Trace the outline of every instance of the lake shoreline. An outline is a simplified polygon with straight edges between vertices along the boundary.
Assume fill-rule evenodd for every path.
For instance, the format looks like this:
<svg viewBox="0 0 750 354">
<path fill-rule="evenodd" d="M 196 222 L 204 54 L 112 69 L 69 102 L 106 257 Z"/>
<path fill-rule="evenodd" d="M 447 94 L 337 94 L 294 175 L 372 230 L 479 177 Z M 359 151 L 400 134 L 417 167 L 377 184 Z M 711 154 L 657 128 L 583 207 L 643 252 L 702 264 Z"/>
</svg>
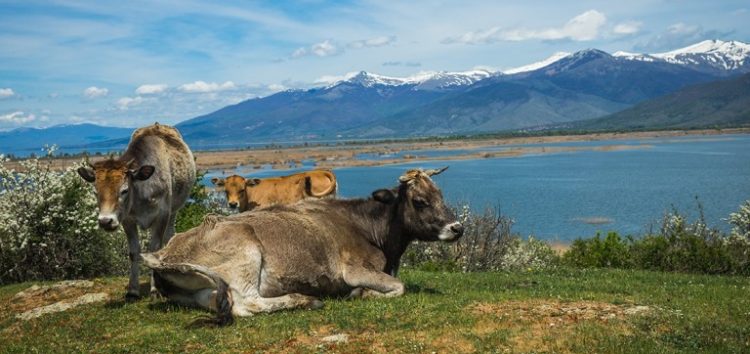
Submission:
<svg viewBox="0 0 750 354">
<path fill-rule="evenodd" d="M 404 142 L 379 142 L 336 145 L 302 146 L 237 150 L 194 150 L 198 170 L 234 170 L 240 166 L 252 170 L 267 167 L 277 170 L 283 170 L 301 167 L 304 162 L 311 162 L 317 168 L 330 168 L 380 166 L 439 160 L 444 161 L 467 160 L 487 158 L 509 158 L 527 155 L 585 151 L 617 151 L 650 148 L 648 142 L 634 145 L 619 144 L 593 147 L 558 146 L 522 146 L 527 145 L 599 141 L 610 140 L 614 141 L 664 138 L 714 136 L 737 134 L 750 134 L 750 128 L 654 131 L 614 133 L 596 133 L 577 135 L 559 135 L 524 137 L 510 137 L 481 139 L 473 138 L 454 140 L 432 140 Z M 80 161 L 81 157 L 54 157 L 50 167 L 54 169 L 64 169 Z M 368 159 L 357 157 L 362 154 L 384 156 L 394 155 L 406 151 L 411 152 L 400 157 L 390 158 Z M 418 152 L 429 151 L 438 152 L 433 156 L 422 155 Z M 19 161 L 5 162 L 20 170 Z M 92 162 L 104 159 L 107 156 L 91 156 Z M 457 150 L 471 150 L 464 153 L 456 154 Z"/>
</svg>

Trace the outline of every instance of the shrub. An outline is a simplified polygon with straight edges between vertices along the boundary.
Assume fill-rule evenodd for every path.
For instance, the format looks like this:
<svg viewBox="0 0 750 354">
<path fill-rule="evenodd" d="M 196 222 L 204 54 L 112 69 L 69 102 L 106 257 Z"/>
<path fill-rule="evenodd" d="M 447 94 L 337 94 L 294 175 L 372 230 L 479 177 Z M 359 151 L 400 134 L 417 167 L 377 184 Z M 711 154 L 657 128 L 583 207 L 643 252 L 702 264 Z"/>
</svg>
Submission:
<svg viewBox="0 0 750 354">
<path fill-rule="evenodd" d="M 216 194 L 210 193 L 207 190 L 202 184 L 202 180 L 207 172 L 197 171 L 195 184 L 192 187 L 189 199 L 186 203 L 183 208 L 179 210 L 176 219 L 176 232 L 183 232 L 188 230 L 201 224 L 205 215 L 212 213 L 220 213 L 225 214 L 224 210 L 220 207 L 223 205 Z"/>
<path fill-rule="evenodd" d="M 465 204 L 458 216 L 459 220 L 464 224 L 465 232 L 461 240 L 455 243 L 450 244 L 439 242 L 417 242 L 408 249 L 402 260 L 405 266 L 411 266 L 426 270 L 462 271 L 463 272 L 532 269 L 537 269 L 553 266 L 557 260 L 557 255 L 546 243 L 530 238 L 525 241 L 517 235 L 512 234 L 511 229 L 513 222 L 510 218 L 503 216 L 495 209 L 486 209 L 483 214 L 474 215 Z"/>
<path fill-rule="evenodd" d="M 51 160 L 34 158 L 21 162 L 23 173 L 6 167 L 7 160 L 0 156 L 0 284 L 33 280 L 89 277 L 123 273 L 127 266 L 126 238 L 120 232 L 108 233 L 99 229 L 96 220 L 97 210 L 96 199 L 91 189 L 75 172 L 75 166 L 58 173 L 50 169 Z M 48 156 L 55 150 L 49 149 Z"/>
<path fill-rule="evenodd" d="M 615 233 L 610 233 L 603 241 L 599 235 L 590 239 L 579 239 L 574 241 L 570 249 L 563 257 L 566 264 L 579 267 L 600 267 L 635 268 L 651 270 L 702 273 L 707 274 L 750 274 L 750 238 L 748 234 L 750 223 L 750 202 L 745 202 L 737 213 L 732 213 L 728 220 L 734 226 L 730 234 L 723 234 L 718 229 L 709 228 L 706 224 L 700 204 L 698 206 L 700 215 L 697 220 L 690 222 L 676 210 L 665 214 L 657 232 L 652 232 L 640 238 L 621 238 Z"/>
<path fill-rule="evenodd" d="M 594 267 L 629 268 L 631 264 L 629 257 L 629 246 L 627 240 L 622 239 L 616 232 L 611 232 L 602 240 L 599 233 L 595 237 L 588 239 L 578 239 L 573 242 L 569 250 L 563 256 L 563 261 L 567 264 L 583 268 Z"/>
</svg>

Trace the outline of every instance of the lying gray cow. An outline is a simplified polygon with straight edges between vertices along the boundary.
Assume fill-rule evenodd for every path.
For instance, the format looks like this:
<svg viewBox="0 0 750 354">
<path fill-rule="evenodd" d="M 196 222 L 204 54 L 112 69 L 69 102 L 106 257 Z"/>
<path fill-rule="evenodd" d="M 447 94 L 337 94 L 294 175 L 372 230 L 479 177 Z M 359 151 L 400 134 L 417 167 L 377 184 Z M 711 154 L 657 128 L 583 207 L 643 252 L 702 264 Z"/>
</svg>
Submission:
<svg viewBox="0 0 750 354">
<path fill-rule="evenodd" d="M 156 251 L 166 244 L 175 232 L 175 220 L 177 212 L 185 203 L 196 178 L 196 169 L 192 153 L 175 128 L 157 124 L 137 129 L 133 134 L 127 149 L 119 159 L 109 159 L 97 162 L 90 166 L 78 168 L 78 173 L 85 180 L 94 184 L 97 194 L 99 212 L 98 221 L 100 227 L 108 231 L 116 231 L 121 223 L 128 239 L 130 263 L 130 276 L 126 299 L 136 299 L 139 295 L 139 262 L 140 247 L 138 227 L 150 230 L 149 251 Z M 156 290 L 152 283 L 151 295 L 156 295 Z"/>
<path fill-rule="evenodd" d="M 399 178 L 401 184 L 394 190 L 383 189 L 373 192 L 371 199 L 333 200 L 309 200 L 287 206 L 276 206 L 226 217 L 208 216 L 201 226 L 175 236 L 165 248 L 155 253 L 143 254 L 144 264 L 154 270 L 157 287 L 161 293 L 175 301 L 203 307 L 218 312 L 212 324 L 223 325 L 233 322 L 233 316 L 248 316 L 255 313 L 297 308 L 318 308 L 323 305 L 318 296 L 401 296 L 404 291 L 404 284 L 390 274 L 398 264 L 401 256 L 412 240 L 454 242 L 463 235 L 463 227 L 444 203 L 442 194 L 430 178 L 442 170 L 411 170 Z"/>
</svg>

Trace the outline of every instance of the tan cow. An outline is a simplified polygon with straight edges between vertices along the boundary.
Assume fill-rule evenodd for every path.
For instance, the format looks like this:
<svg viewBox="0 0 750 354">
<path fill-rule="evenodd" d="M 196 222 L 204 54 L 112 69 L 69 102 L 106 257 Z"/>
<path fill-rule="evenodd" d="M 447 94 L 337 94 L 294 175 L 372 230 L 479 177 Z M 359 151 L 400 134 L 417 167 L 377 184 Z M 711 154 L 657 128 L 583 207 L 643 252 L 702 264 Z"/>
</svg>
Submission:
<svg viewBox="0 0 750 354">
<path fill-rule="evenodd" d="M 337 187 L 336 177 L 331 170 L 313 170 L 286 176 L 260 179 L 256 178 L 245 178 L 237 175 L 233 175 L 224 179 L 215 177 L 211 180 L 213 184 L 224 189 L 229 207 L 233 209 L 238 209 L 242 212 L 259 207 L 264 207 L 277 204 L 291 204 L 309 197 L 315 198 L 334 197 Z"/>
<path fill-rule="evenodd" d="M 178 210 L 185 204 L 196 177 L 196 169 L 192 153 L 175 128 L 157 124 L 137 129 L 133 134 L 126 150 L 119 159 L 110 158 L 78 169 L 79 175 L 85 180 L 93 184 L 96 190 L 99 210 L 98 221 L 100 227 L 108 231 L 117 230 L 121 224 L 128 238 L 130 263 L 130 278 L 126 295 L 127 299 L 139 298 L 139 262 L 140 246 L 138 228 L 150 231 L 149 251 L 156 251 L 166 244 L 175 232 L 175 220 Z M 156 295 L 156 290 L 152 283 L 152 295 Z"/>
<path fill-rule="evenodd" d="M 157 286 L 162 294 L 175 301 L 203 307 L 218 312 L 212 324 L 225 325 L 233 322 L 233 316 L 249 316 L 256 313 L 298 308 L 318 308 L 323 305 L 318 296 L 390 297 L 403 295 L 405 284 L 390 274 L 412 240 L 454 242 L 463 235 L 464 228 L 444 202 L 442 194 L 430 177 L 445 170 L 411 170 L 399 178 L 398 188 L 375 190 L 369 199 L 324 199 L 308 200 L 290 205 L 280 205 L 226 217 L 208 215 L 202 225 L 177 235 L 160 251 L 143 255 L 145 265 L 154 270 Z"/>
</svg>

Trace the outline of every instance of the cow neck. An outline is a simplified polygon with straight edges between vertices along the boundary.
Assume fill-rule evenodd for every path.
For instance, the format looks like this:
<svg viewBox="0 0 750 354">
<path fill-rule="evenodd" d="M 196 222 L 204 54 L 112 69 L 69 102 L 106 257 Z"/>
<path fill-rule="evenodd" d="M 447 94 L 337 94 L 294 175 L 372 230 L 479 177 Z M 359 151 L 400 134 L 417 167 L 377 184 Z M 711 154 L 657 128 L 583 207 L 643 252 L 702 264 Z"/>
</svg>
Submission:
<svg viewBox="0 0 750 354">
<path fill-rule="evenodd" d="M 400 196 L 396 201 L 390 204 L 384 204 L 380 202 L 372 200 L 366 202 L 367 207 L 362 210 L 363 214 L 360 220 L 369 220 L 370 225 L 365 226 L 367 237 L 371 243 L 382 251 L 386 259 L 386 265 L 384 271 L 389 272 L 393 269 L 398 267 L 401 257 L 410 243 L 414 239 L 406 235 L 402 221 L 398 214 L 401 201 Z"/>
</svg>

